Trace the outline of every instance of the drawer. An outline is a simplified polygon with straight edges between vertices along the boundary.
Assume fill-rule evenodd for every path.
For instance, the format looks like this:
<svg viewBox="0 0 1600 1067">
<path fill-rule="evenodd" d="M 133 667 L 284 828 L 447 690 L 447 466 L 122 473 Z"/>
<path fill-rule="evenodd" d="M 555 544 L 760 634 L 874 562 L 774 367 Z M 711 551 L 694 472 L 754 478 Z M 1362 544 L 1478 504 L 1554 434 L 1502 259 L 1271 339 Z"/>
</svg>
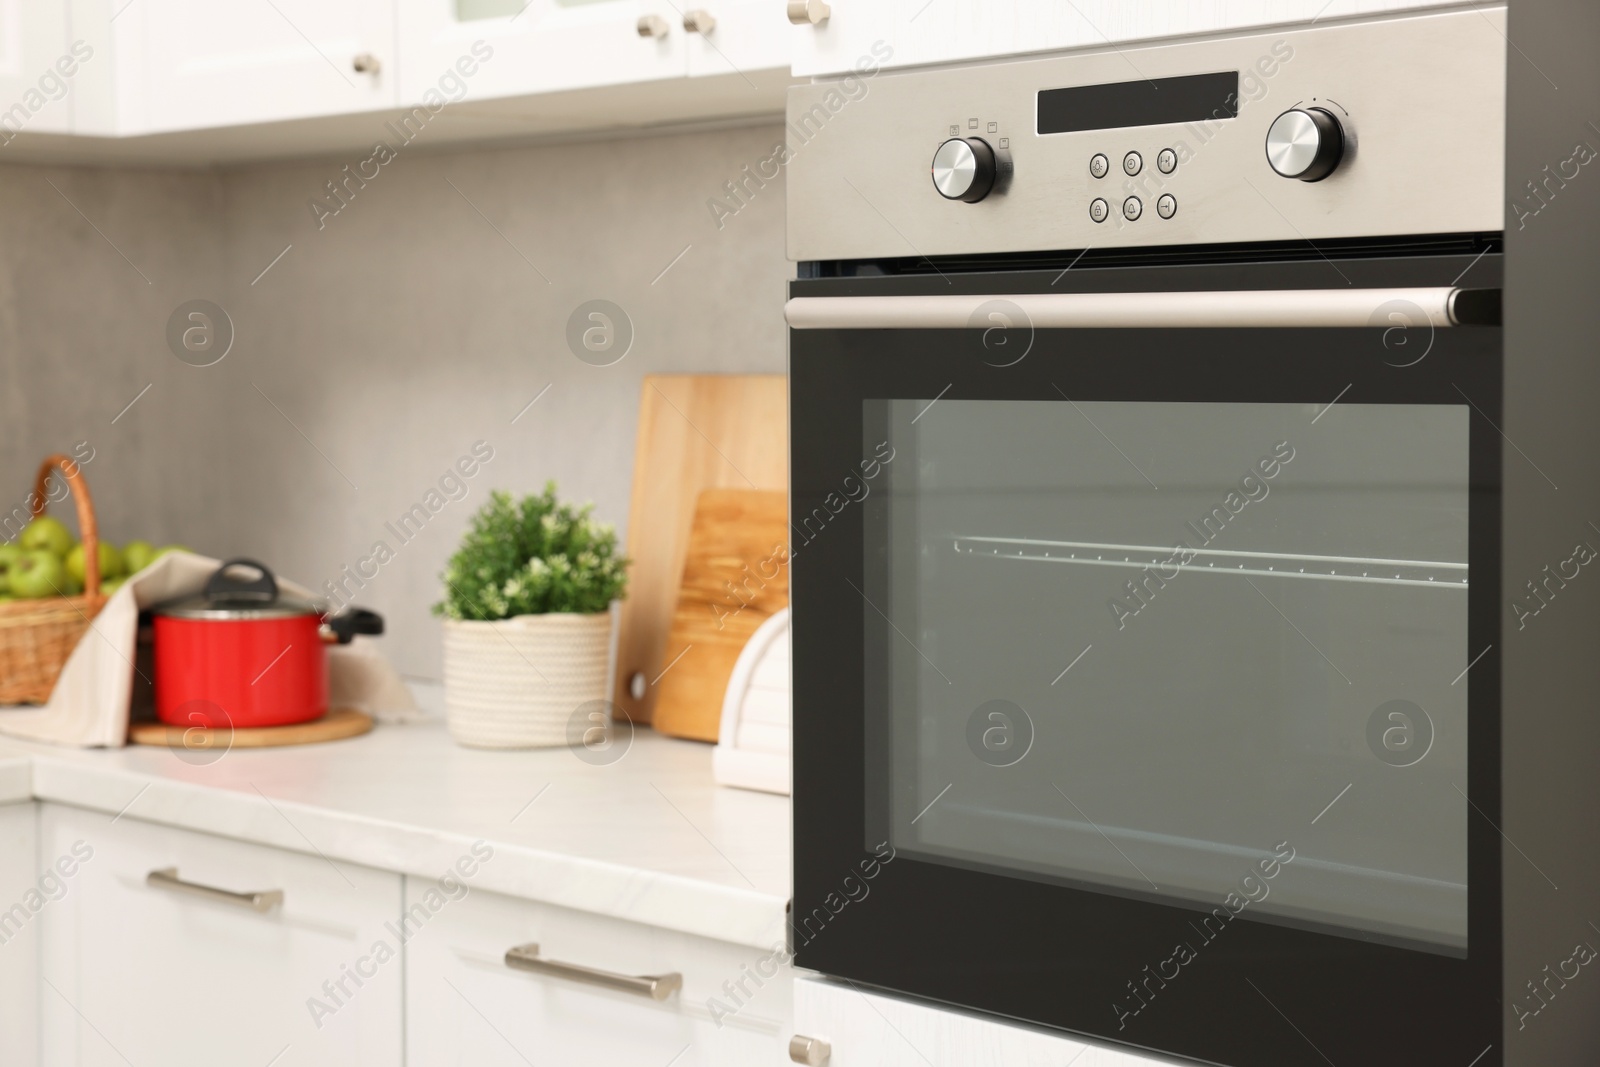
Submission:
<svg viewBox="0 0 1600 1067">
<path fill-rule="evenodd" d="M 793 977 L 780 949 L 768 952 L 476 890 L 452 895 L 428 879 L 406 878 L 408 1063 L 430 1067 L 525 1067 L 528 1062 L 573 1067 L 615 1067 L 622 1064 L 681 1067 L 753 1067 L 786 1064 Z M 505 963 L 508 949 L 534 943 L 539 959 L 622 977 L 681 974 L 683 988 L 662 998 L 586 983 L 569 969 L 555 974 L 516 970 Z"/>
<path fill-rule="evenodd" d="M 402 962 L 396 936 L 389 929 L 399 915 L 401 877 L 342 862 L 51 804 L 42 809 L 40 856 L 75 856 L 77 865 L 62 894 L 42 910 L 41 1061 L 44 1065 L 160 1064 L 164 1067 L 209 1067 L 226 1062 L 292 1065 L 394 1065 L 402 1061 Z M 151 871 L 175 870 L 175 881 L 151 883 Z M 374 963 L 373 949 L 382 941 L 394 947 Z M 280 901 L 247 898 L 268 892 L 282 893 Z"/>
</svg>

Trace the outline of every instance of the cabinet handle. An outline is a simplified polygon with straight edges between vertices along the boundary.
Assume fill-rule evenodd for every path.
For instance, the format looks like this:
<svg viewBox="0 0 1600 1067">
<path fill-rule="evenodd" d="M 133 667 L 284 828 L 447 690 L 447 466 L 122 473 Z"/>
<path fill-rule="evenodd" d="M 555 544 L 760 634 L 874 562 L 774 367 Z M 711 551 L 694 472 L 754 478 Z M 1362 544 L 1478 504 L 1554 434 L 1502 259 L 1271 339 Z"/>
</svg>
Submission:
<svg viewBox="0 0 1600 1067">
<path fill-rule="evenodd" d="M 506 965 L 513 969 L 552 976 L 648 997 L 661 1002 L 682 987 L 682 975 L 676 972 L 651 976 L 632 976 L 541 958 L 538 943 L 528 943 L 511 948 L 506 953 L 504 959 Z"/>
<path fill-rule="evenodd" d="M 716 19 L 711 13 L 702 9 L 693 9 L 685 12 L 683 16 L 684 29 L 688 32 L 704 34 L 709 34 L 715 29 Z"/>
<path fill-rule="evenodd" d="M 816 25 L 825 21 L 831 16 L 831 6 L 823 0 L 787 0 L 787 17 L 793 25 Z"/>
<path fill-rule="evenodd" d="M 638 36 L 650 38 L 662 38 L 668 34 L 670 27 L 666 20 L 657 14 L 648 14 L 639 17 L 636 26 Z"/>
<path fill-rule="evenodd" d="M 235 892 L 181 880 L 176 867 L 149 871 L 146 884 L 153 886 L 247 908 L 264 913 L 283 903 L 284 895 L 282 890 L 271 890 L 255 892 Z"/>
<path fill-rule="evenodd" d="M 792 1062 L 810 1067 L 824 1067 L 831 1054 L 831 1045 L 824 1039 L 796 1034 L 790 1038 L 788 1053 Z"/>
<path fill-rule="evenodd" d="M 377 75 L 381 68 L 381 63 L 377 56 L 370 53 L 361 53 L 352 58 L 352 67 L 357 73 Z"/>
</svg>

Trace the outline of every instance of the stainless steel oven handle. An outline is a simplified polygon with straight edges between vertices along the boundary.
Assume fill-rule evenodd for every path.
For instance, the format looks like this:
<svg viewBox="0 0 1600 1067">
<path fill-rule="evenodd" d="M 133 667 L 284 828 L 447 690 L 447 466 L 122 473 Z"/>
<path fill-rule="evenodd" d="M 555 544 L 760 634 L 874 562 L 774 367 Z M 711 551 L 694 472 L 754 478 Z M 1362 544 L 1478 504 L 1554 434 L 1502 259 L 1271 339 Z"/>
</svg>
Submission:
<svg viewBox="0 0 1600 1067">
<path fill-rule="evenodd" d="M 1501 289 L 1415 288 L 1088 293 L 831 297 L 799 297 L 788 300 L 785 311 L 789 326 L 796 329 L 962 329 L 1001 326 L 1009 328 L 1258 328 L 1435 327 L 1500 324 Z"/>
</svg>

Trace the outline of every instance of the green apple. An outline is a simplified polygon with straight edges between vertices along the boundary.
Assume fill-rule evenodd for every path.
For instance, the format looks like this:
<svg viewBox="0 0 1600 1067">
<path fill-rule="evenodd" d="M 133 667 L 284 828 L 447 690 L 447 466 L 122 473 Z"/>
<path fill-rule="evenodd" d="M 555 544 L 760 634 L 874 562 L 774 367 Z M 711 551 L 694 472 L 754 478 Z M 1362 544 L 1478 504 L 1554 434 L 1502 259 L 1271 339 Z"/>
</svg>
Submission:
<svg viewBox="0 0 1600 1067">
<path fill-rule="evenodd" d="M 194 551 L 187 546 L 180 544 L 169 544 L 158 549 L 155 554 L 155 558 L 159 558 L 171 552 L 182 552 L 191 553 Z"/>
<path fill-rule="evenodd" d="M 23 549 L 46 549 L 52 552 L 59 558 L 64 558 L 74 543 L 74 539 L 66 526 L 55 518 L 46 515 L 42 515 L 33 519 L 22 532 L 18 542 Z"/>
<path fill-rule="evenodd" d="M 101 582 L 101 594 L 109 598 L 111 596 L 124 585 L 127 580 L 124 576 Z"/>
<path fill-rule="evenodd" d="M 21 556 L 24 550 L 15 542 L 0 543 L 0 593 L 9 592 L 9 579 L 10 569 Z"/>
<path fill-rule="evenodd" d="M 67 590 L 71 583 L 64 563 L 55 553 L 47 549 L 32 549 L 23 553 L 22 557 L 11 567 L 10 580 L 12 595 L 21 598 L 40 598 L 56 595 Z"/>
<path fill-rule="evenodd" d="M 101 541 L 98 546 L 100 573 L 102 581 L 120 576 L 123 572 L 123 560 L 120 552 L 112 545 Z M 82 586 L 86 581 L 86 555 L 82 543 L 72 546 L 64 560 L 68 573 Z"/>
<path fill-rule="evenodd" d="M 125 573 L 131 575 L 139 572 L 151 563 L 156 557 L 156 549 L 150 542 L 142 540 L 134 540 L 126 543 L 122 549 L 122 553 Z"/>
</svg>

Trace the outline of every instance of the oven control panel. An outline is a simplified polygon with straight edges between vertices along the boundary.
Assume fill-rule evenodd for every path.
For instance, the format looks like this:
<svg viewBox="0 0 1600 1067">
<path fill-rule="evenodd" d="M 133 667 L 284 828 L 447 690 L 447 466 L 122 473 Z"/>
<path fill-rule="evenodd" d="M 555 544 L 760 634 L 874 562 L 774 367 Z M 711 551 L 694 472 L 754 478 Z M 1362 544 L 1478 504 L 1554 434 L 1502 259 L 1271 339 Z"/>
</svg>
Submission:
<svg viewBox="0 0 1600 1067">
<path fill-rule="evenodd" d="M 1163 245 L 1498 231 L 1503 228 L 1504 69 L 1503 7 L 1253 32 L 1246 35 L 1087 51 L 969 66 L 864 75 L 849 99 L 827 80 L 790 89 L 787 182 L 789 254 L 795 260 L 854 259 Z"/>
<path fill-rule="evenodd" d="M 1131 222 L 1142 218 L 1146 209 L 1146 197 L 1135 193 L 1120 194 L 1112 182 L 1101 188 L 1092 184 L 1090 190 L 1093 197 L 1087 205 L 1088 216 L 1094 223 L 1104 223 L 1116 213 Z M 1152 155 L 1156 169 L 1163 176 L 1174 176 L 1179 164 L 1178 148 L 1168 146 L 1157 149 Z M 1172 220 L 1178 211 L 1178 199 L 1172 191 L 1158 191 L 1151 205 L 1157 217 L 1163 220 Z M 1143 173 L 1146 166 L 1145 154 L 1137 149 L 1128 149 L 1122 156 L 1119 165 L 1120 172 L 1131 179 Z M 1097 152 L 1087 161 L 1088 171 L 1093 180 L 1102 181 L 1112 173 L 1112 162 L 1105 153 Z"/>
</svg>

